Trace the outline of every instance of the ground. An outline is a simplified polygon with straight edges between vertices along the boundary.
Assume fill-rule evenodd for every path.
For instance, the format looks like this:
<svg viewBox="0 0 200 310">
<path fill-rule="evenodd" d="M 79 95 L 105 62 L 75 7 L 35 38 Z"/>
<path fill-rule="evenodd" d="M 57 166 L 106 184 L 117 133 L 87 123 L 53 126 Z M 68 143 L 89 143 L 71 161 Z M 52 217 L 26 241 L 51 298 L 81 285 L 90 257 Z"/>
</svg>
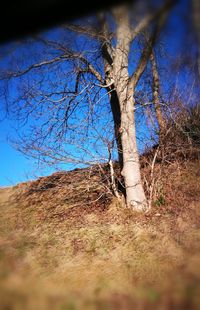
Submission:
<svg viewBox="0 0 200 310">
<path fill-rule="evenodd" d="M 97 169 L 88 169 L 76 170 L 68 173 L 60 172 L 33 182 L 23 183 L 16 186 L 0 189 L 0 309 L 107 309 L 200 309 L 200 161 L 195 161 L 169 164 L 164 170 L 162 176 L 163 187 L 153 204 L 151 211 L 145 214 L 138 214 L 126 208 L 112 196 L 107 187 L 105 180 L 102 181 L 102 172 Z"/>
</svg>

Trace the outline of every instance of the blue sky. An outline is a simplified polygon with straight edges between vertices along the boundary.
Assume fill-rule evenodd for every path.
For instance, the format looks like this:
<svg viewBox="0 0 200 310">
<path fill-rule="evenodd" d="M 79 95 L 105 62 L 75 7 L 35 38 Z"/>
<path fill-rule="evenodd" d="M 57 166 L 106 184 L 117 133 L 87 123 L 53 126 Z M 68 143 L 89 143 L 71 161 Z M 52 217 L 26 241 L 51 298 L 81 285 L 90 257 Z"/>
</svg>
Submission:
<svg viewBox="0 0 200 310">
<path fill-rule="evenodd" d="M 7 138 L 12 127 L 12 122 L 9 123 L 8 120 L 5 120 L 0 122 L 0 153 L 0 186 L 7 186 L 14 185 L 21 182 L 34 179 L 41 175 L 47 175 L 53 172 L 54 169 L 45 167 L 43 170 L 38 170 L 38 167 L 36 163 L 33 159 L 27 157 L 19 152 L 8 142 Z"/>
<path fill-rule="evenodd" d="M 34 178 L 34 174 L 33 173 L 34 169 L 32 160 L 28 159 L 27 159 L 21 154 L 10 146 L 6 140 L 5 136 L 2 132 L 1 135 L 1 141 L 0 139 L 1 147 L 1 169 L 0 182 L 0 186 L 5 186 L 14 185 L 17 183 Z M 4 130 L 7 128 L 3 126 L 4 127 L 0 130 Z M 31 172 L 32 170 L 32 174 L 31 176 Z"/>
<path fill-rule="evenodd" d="M 14 128 L 17 122 L 13 121 L 9 121 L 6 119 L 4 119 L 4 113 L 0 108 L 0 124 L 1 128 L 0 133 L 0 150 L 1 148 L 0 157 L 0 186 L 6 186 L 13 185 L 25 181 L 30 180 L 42 175 L 47 175 L 55 171 L 55 168 L 51 168 L 46 166 L 42 168 L 38 166 L 36 161 L 26 156 L 14 149 L 7 139 L 8 136 L 17 137 L 16 132 Z M 178 55 L 176 52 L 183 48 L 182 44 L 184 39 L 185 25 L 183 21 L 181 22 L 178 17 L 177 12 L 175 12 L 171 18 L 170 24 L 171 30 L 169 32 L 173 30 L 173 36 L 171 36 L 171 43 L 166 47 L 168 48 L 164 51 L 168 53 L 169 59 L 173 59 L 174 55 Z M 180 74 L 179 83 L 184 87 L 188 87 L 191 82 L 187 80 L 190 79 L 190 74 L 186 69 L 185 73 L 184 71 Z M 55 37 L 58 35 L 57 31 L 53 28 L 52 33 L 49 29 L 48 34 L 51 38 Z M 167 73 L 165 70 L 161 72 L 161 76 L 162 80 L 165 80 Z M 72 169 L 74 165 L 69 165 L 67 166 L 62 166 L 62 169 Z M 4 46 L 4 52 L 9 51 L 10 46 L 12 46 L 12 43 L 7 46 Z M 181 6 L 183 9 L 183 14 L 187 12 L 185 4 Z M 164 68 L 165 68 L 166 65 L 164 57 L 161 61 Z M 145 128 L 143 125 L 142 130 L 143 134 L 145 134 Z M 4 62 L 4 66 L 5 66 L 7 59 L 5 58 Z M 188 1 L 183 1 L 182 3 L 186 3 Z M 187 49 L 190 47 L 186 44 Z M 26 60 L 31 61 L 31 58 Z M 164 36 L 162 40 L 165 40 Z M 17 93 L 17 87 L 15 91 Z M 168 36 L 166 34 L 166 39 Z M 36 51 L 38 51 L 36 46 Z"/>
</svg>

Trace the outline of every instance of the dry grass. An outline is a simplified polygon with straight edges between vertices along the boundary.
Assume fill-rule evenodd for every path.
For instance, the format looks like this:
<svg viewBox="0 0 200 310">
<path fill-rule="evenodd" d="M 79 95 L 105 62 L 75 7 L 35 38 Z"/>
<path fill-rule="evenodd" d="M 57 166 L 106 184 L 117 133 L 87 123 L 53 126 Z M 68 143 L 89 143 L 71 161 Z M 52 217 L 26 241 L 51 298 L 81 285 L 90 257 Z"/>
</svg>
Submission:
<svg viewBox="0 0 200 310">
<path fill-rule="evenodd" d="M 0 225 L 0 309 L 9 309 L 127 309 L 200 309 L 200 187 L 200 161 L 189 162 L 186 166 L 167 166 L 161 182 L 165 182 L 164 204 L 155 203 L 151 212 L 145 215 L 135 214 L 112 199 L 109 193 L 101 196 L 104 189 L 104 183 L 100 181 L 102 177 L 97 171 L 79 170 L 73 172 L 56 174 L 47 178 L 42 178 L 37 181 L 5 189 L 0 189 L 0 208 L 1 212 Z M 90 179 L 88 183 L 88 173 Z"/>
</svg>

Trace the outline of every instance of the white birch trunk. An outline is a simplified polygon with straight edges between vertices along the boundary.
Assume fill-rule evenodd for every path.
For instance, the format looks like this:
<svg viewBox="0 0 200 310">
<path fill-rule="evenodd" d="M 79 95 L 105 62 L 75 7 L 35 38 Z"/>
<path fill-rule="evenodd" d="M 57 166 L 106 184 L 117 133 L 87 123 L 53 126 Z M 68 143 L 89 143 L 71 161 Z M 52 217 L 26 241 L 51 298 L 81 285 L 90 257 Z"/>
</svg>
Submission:
<svg viewBox="0 0 200 310">
<path fill-rule="evenodd" d="M 122 7 L 114 12 L 117 22 L 117 42 L 113 67 L 113 75 L 115 83 L 115 86 L 119 101 L 121 116 L 121 125 L 120 129 L 122 146 L 123 164 L 122 174 L 125 182 L 126 196 L 126 204 L 137 211 L 144 211 L 147 207 L 147 202 L 141 180 L 139 157 L 136 140 L 134 113 L 134 88 L 129 84 L 128 59 L 130 50 L 131 34 L 127 7 Z"/>
<path fill-rule="evenodd" d="M 126 191 L 126 198 L 127 206 L 131 207 L 137 211 L 142 211 L 146 210 L 147 206 L 147 202 L 142 183 L 141 176 L 139 158 L 138 150 L 136 140 L 136 134 L 135 125 L 133 104 L 134 104 L 130 97 L 121 113 L 121 135 L 123 154 L 123 167 L 122 174 L 124 178 Z"/>
</svg>

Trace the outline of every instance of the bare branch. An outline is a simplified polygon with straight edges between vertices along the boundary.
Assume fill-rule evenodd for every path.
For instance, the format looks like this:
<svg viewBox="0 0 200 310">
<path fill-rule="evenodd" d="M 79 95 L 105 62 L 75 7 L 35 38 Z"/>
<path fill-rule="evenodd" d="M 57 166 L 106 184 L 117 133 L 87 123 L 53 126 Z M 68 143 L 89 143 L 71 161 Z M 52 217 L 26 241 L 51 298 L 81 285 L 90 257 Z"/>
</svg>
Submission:
<svg viewBox="0 0 200 310">
<path fill-rule="evenodd" d="M 133 41 L 139 33 L 140 33 L 154 20 L 155 20 L 168 11 L 174 3 L 174 1 L 172 0 L 167 0 L 162 7 L 152 14 L 147 15 L 142 21 L 140 21 L 133 31 L 131 40 Z"/>
<path fill-rule="evenodd" d="M 157 26 L 151 37 L 146 43 L 146 44 L 141 55 L 139 63 L 137 67 L 130 80 L 130 84 L 134 90 L 138 83 L 140 79 L 145 69 L 149 59 L 152 49 L 152 45 L 154 44 L 157 34 Z"/>
<path fill-rule="evenodd" d="M 41 63 L 34 64 L 30 66 L 24 70 L 16 72 L 8 72 L 2 76 L 1 75 L 1 79 L 7 79 L 21 76 L 29 72 L 34 69 L 38 68 L 55 63 L 57 62 L 66 60 L 66 55 L 61 55 L 61 56 L 53 58 L 53 59 L 40 62 Z"/>
<path fill-rule="evenodd" d="M 81 53 L 77 53 L 69 50 L 65 50 L 67 51 L 63 54 L 59 56 L 52 59 L 43 61 L 39 63 L 34 64 L 30 66 L 24 70 L 16 72 L 7 72 L 6 74 L 2 75 L 1 79 L 7 79 L 21 76 L 33 70 L 34 69 L 40 68 L 54 63 L 62 61 L 78 59 L 79 60 L 84 64 L 85 64 L 87 69 L 86 71 L 92 73 L 100 83 L 104 84 L 104 81 L 101 75 L 94 67 Z"/>
<path fill-rule="evenodd" d="M 164 133 L 166 129 L 166 124 L 163 115 L 161 107 L 160 99 L 159 98 L 160 86 L 159 75 L 156 60 L 155 54 L 153 50 L 154 49 L 152 49 L 150 57 L 151 66 L 153 79 L 152 88 L 153 96 L 153 100 L 156 116 L 158 122 L 159 128 L 159 136 L 161 137 L 163 133 Z"/>
<path fill-rule="evenodd" d="M 99 32 L 95 29 L 94 28 L 84 27 L 77 25 L 71 24 L 63 25 L 65 26 L 63 27 L 67 29 L 73 31 L 77 33 L 83 34 L 91 37 L 94 39 L 101 40 L 105 40 L 105 39 L 104 35 L 100 32 Z"/>
<path fill-rule="evenodd" d="M 147 41 L 145 45 L 139 62 L 137 67 L 130 80 L 130 84 L 134 90 L 137 85 L 137 84 L 145 69 L 150 57 L 152 50 L 152 49 L 164 23 L 166 19 L 168 13 L 173 3 L 171 0 L 169 0 L 164 4 L 162 8 L 155 13 L 154 18 L 159 18 L 153 32 L 150 37 Z M 141 26 L 138 25 L 138 30 L 143 25 L 145 24 L 144 20 L 142 23 L 141 21 Z M 140 30 L 141 31 L 142 27 Z"/>
</svg>

